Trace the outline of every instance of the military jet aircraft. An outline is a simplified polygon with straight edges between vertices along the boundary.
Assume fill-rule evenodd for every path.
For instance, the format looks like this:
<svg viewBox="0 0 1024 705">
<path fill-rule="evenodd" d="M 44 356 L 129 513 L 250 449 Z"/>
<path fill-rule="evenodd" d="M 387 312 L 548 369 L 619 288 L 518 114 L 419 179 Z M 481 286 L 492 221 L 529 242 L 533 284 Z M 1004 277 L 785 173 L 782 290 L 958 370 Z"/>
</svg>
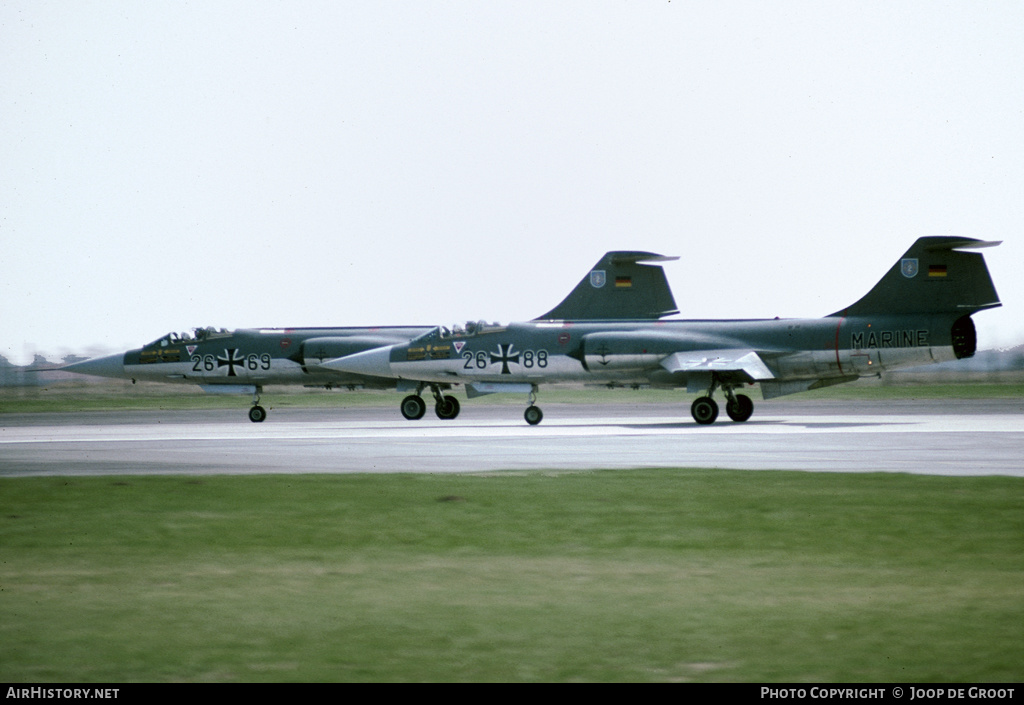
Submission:
<svg viewBox="0 0 1024 705">
<path fill-rule="evenodd" d="M 424 411 L 427 405 L 418 395 L 428 386 L 436 399 L 436 412 L 440 418 L 454 418 L 459 412 L 458 400 L 442 393 L 451 387 L 443 382 L 429 385 L 403 382 L 390 377 L 348 373 L 323 364 L 362 351 L 403 344 L 432 330 L 432 325 L 360 328 L 238 329 L 195 328 L 191 333 L 170 333 L 138 349 L 70 364 L 59 369 L 87 375 L 172 383 L 196 384 L 209 393 L 253 395 L 248 417 L 254 422 L 262 422 L 268 414 L 259 402 L 264 385 L 302 385 L 308 387 L 359 389 L 363 388 L 417 390 L 416 398 Z M 638 319 L 651 321 L 678 312 L 661 266 L 653 263 L 677 259 L 645 252 L 607 252 L 560 304 L 543 316 L 590 320 Z"/>
<path fill-rule="evenodd" d="M 892 369 L 969 357 L 976 351 L 976 333 L 971 314 L 1001 305 L 981 254 L 963 251 L 1000 244 L 956 237 L 924 237 L 917 240 L 868 294 L 853 304 L 820 319 L 584 321 L 572 320 L 557 309 L 541 319 L 504 326 L 480 324 L 453 329 L 439 327 L 406 342 L 326 361 L 322 366 L 349 373 L 434 384 L 465 384 L 469 396 L 498 392 L 528 393 L 525 421 L 536 425 L 544 416 L 535 403 L 539 384 L 559 381 L 678 388 L 701 394 L 691 405 L 691 415 L 698 424 L 712 424 L 720 412 L 712 394 L 720 388 L 726 399 L 726 412 L 733 421 L 744 422 L 752 416 L 753 401 L 738 390 L 757 382 L 764 399 L 844 383 Z M 411 396 L 400 407 L 407 419 L 423 416 L 423 409 Z M 621 283 L 609 279 L 603 286 L 616 287 Z"/>
</svg>

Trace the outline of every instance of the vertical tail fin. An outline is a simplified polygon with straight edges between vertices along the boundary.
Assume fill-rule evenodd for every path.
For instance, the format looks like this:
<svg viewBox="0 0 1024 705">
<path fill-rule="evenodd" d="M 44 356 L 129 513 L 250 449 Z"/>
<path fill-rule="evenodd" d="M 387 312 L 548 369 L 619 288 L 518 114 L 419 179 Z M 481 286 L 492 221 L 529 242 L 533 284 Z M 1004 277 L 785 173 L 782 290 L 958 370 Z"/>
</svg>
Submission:
<svg viewBox="0 0 1024 705">
<path fill-rule="evenodd" d="M 995 246 L 1001 242 L 989 242 L 968 238 L 944 237 L 920 237 L 903 256 L 865 296 L 850 306 L 830 315 L 834 317 L 880 314 L 926 313 L 956 313 L 965 315 L 1001 305 L 982 255 L 961 251 Z"/>
<path fill-rule="evenodd" d="M 661 266 L 639 264 L 643 262 L 662 262 L 679 259 L 645 252 L 630 252 L 614 251 L 605 255 L 558 306 L 534 320 L 653 320 L 679 312 Z"/>
</svg>

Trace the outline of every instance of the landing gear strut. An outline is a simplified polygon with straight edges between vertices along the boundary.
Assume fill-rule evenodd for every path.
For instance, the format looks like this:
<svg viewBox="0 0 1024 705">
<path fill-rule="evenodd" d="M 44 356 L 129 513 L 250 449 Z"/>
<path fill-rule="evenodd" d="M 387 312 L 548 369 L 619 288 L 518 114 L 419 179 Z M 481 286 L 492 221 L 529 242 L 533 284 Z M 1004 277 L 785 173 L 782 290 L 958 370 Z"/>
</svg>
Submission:
<svg viewBox="0 0 1024 705">
<path fill-rule="evenodd" d="M 726 413 L 734 422 L 745 422 L 750 418 L 753 412 L 753 403 L 749 396 L 734 393 L 734 384 L 721 384 L 716 373 L 712 378 L 712 383 L 706 395 L 698 398 L 691 404 L 691 413 L 695 421 L 699 424 L 706 425 L 714 423 L 719 413 L 719 407 L 712 397 L 716 388 L 720 386 L 727 398 Z"/>
<path fill-rule="evenodd" d="M 263 422 L 267 416 L 266 410 L 261 406 L 259 404 L 262 388 L 257 386 L 253 398 L 252 406 L 249 411 L 248 414 L 250 421 L 257 423 Z"/>
</svg>

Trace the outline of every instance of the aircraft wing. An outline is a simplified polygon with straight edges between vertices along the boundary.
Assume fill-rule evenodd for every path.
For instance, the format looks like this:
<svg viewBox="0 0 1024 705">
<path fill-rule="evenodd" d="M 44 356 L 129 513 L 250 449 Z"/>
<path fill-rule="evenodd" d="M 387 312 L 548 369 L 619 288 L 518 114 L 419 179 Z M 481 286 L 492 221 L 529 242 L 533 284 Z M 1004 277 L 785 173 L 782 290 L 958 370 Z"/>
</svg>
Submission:
<svg viewBox="0 0 1024 705">
<path fill-rule="evenodd" d="M 699 350 L 673 353 L 663 360 L 661 366 L 671 373 L 682 372 L 686 373 L 699 372 L 724 372 L 741 373 L 749 377 L 748 382 L 775 379 L 774 375 L 769 369 L 757 352 L 751 349 L 723 349 L 719 350 Z"/>
</svg>

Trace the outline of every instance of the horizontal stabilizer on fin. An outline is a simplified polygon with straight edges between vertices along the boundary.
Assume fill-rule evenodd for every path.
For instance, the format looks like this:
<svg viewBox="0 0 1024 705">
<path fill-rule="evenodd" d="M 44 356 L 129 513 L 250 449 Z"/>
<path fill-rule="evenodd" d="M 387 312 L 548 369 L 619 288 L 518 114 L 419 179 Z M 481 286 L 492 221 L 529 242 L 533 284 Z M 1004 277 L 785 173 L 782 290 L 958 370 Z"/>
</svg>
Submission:
<svg viewBox="0 0 1024 705">
<path fill-rule="evenodd" d="M 672 261 L 678 259 L 647 252 L 613 251 L 605 254 L 587 275 L 558 306 L 534 320 L 655 320 L 678 312 L 675 301 L 661 266 L 643 263 Z"/>
</svg>

